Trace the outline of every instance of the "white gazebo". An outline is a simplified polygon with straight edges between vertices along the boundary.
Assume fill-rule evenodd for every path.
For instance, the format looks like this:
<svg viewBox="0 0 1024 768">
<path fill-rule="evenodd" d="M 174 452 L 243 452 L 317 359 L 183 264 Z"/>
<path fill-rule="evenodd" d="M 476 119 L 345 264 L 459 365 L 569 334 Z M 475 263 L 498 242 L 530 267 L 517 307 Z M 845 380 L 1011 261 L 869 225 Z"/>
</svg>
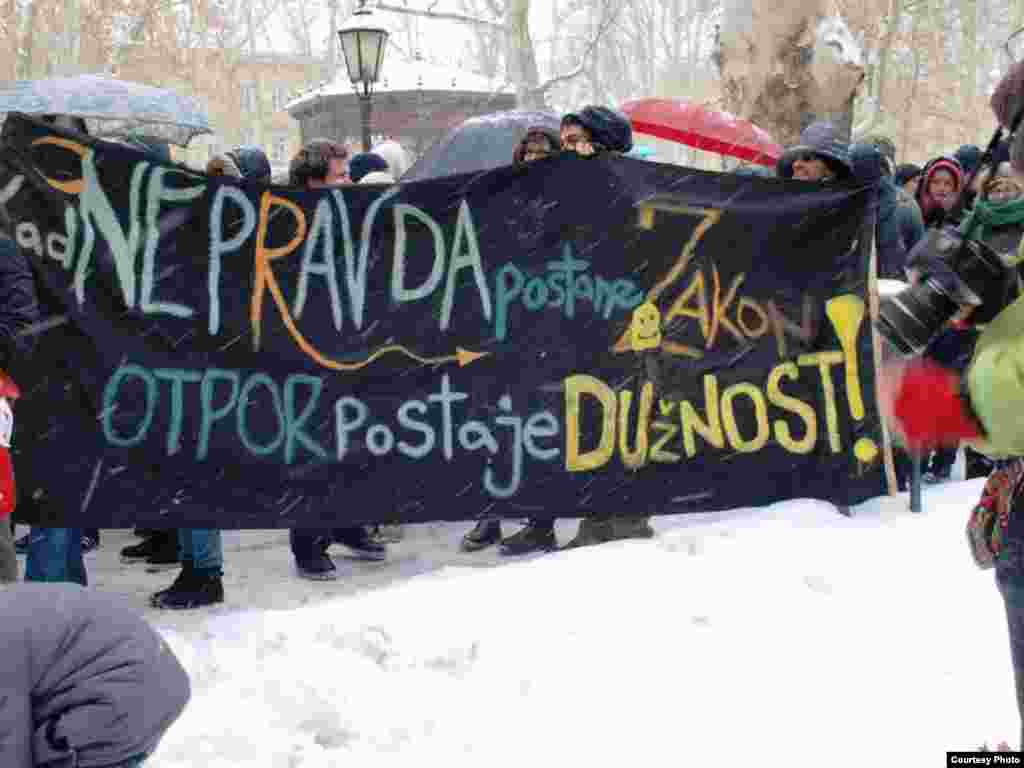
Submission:
<svg viewBox="0 0 1024 768">
<path fill-rule="evenodd" d="M 426 62 L 420 56 L 412 59 L 387 58 L 372 96 L 371 133 L 375 139 L 392 138 L 406 145 L 417 154 L 464 120 L 474 116 L 515 108 L 515 90 L 509 85 L 477 74 Z M 284 107 L 299 124 L 303 143 L 316 136 L 347 142 L 356 139 L 361 131 L 359 97 L 343 67 L 333 81 L 305 91 Z"/>
</svg>

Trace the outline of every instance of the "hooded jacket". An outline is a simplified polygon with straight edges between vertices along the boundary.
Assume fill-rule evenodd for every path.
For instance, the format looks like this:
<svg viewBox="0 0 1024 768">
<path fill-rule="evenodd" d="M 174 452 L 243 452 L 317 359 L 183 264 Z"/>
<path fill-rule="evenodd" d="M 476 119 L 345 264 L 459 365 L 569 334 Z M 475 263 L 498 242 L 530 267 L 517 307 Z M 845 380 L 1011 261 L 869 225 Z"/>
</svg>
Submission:
<svg viewBox="0 0 1024 768">
<path fill-rule="evenodd" d="M 256 146 L 250 145 L 242 145 L 227 153 L 234 162 L 243 178 L 254 182 L 270 183 L 272 172 L 271 165 L 267 156 L 263 150 Z"/>
<path fill-rule="evenodd" d="M 793 164 L 797 156 L 809 151 L 822 158 L 829 166 L 838 181 L 842 181 L 852 176 L 853 169 L 849 154 L 849 143 L 840 136 L 837 128 L 831 123 L 822 121 L 811 124 L 802 132 L 796 145 L 786 149 L 780 157 L 777 164 L 777 173 L 780 178 L 788 179 L 793 177 Z"/>
<path fill-rule="evenodd" d="M 180 663 L 158 633 L 119 599 L 69 583 L 23 583 L 0 589 L 0 646 L 4 652 L 4 663 L 0 668 L 0 764 L 5 768 L 93 768 L 116 765 L 154 750 L 166 729 L 180 716 L 190 697 L 189 679 Z"/>
<path fill-rule="evenodd" d="M 924 235 L 924 225 L 918 206 L 911 200 L 905 199 L 890 177 L 883 172 L 884 158 L 876 146 L 869 144 L 856 144 L 851 148 L 850 155 L 856 177 L 866 183 L 876 186 L 878 197 L 876 228 L 877 273 L 879 278 L 902 280 L 906 279 L 904 268 L 907 253 Z"/>
<path fill-rule="evenodd" d="M 928 188 L 932 178 L 939 170 L 944 170 L 953 175 L 956 186 L 954 194 L 959 195 L 964 181 L 962 168 L 955 159 L 947 157 L 939 157 L 928 162 L 923 170 L 915 199 L 918 203 L 926 226 L 931 226 L 943 219 L 945 213 L 941 206 L 930 194 Z"/>
</svg>

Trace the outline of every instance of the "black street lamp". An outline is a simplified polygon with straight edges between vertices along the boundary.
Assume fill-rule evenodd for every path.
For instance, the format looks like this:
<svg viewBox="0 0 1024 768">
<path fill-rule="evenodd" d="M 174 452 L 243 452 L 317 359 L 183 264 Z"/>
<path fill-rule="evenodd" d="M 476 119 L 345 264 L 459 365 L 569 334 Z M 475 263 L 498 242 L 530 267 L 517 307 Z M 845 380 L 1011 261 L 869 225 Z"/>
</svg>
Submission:
<svg viewBox="0 0 1024 768">
<path fill-rule="evenodd" d="M 365 0 L 361 0 L 360 6 L 348 20 L 339 28 L 338 33 L 349 77 L 358 94 L 361 110 L 363 150 L 367 152 L 371 149 L 370 127 L 372 90 L 379 77 L 389 34 L 387 29 L 374 15 L 372 9 L 365 7 Z"/>
</svg>

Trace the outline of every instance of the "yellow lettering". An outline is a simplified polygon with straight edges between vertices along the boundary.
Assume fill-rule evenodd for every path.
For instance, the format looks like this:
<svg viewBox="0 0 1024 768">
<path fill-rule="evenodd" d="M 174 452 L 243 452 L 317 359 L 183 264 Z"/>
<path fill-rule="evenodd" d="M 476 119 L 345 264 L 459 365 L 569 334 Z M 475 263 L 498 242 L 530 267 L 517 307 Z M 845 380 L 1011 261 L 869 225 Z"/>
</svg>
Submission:
<svg viewBox="0 0 1024 768">
<path fill-rule="evenodd" d="M 838 351 L 826 351 L 815 353 L 800 355 L 797 361 L 799 366 L 817 366 L 820 374 L 825 403 L 826 421 L 829 437 L 830 447 L 833 453 L 838 453 L 841 449 L 841 441 L 839 431 L 839 423 L 834 386 L 830 372 L 830 367 L 844 362 L 843 353 Z"/>
<path fill-rule="evenodd" d="M 711 330 L 711 317 L 705 292 L 705 282 L 702 270 L 697 270 L 686 289 L 679 295 L 672 305 L 668 313 L 663 320 L 662 327 L 666 328 L 673 319 L 678 316 L 684 316 L 698 319 L 705 339 L 709 338 Z M 687 305 L 696 295 L 697 307 L 693 308 Z"/>
<path fill-rule="evenodd" d="M 767 416 L 767 404 L 761 391 L 751 383 L 737 383 L 729 387 L 722 393 L 721 404 L 722 417 L 730 444 L 734 449 L 742 453 L 753 453 L 763 448 L 767 443 L 770 437 L 770 429 Z M 745 395 L 750 398 L 754 405 L 757 433 L 752 439 L 746 440 L 740 433 L 736 420 L 732 401 L 739 395 Z"/>
<path fill-rule="evenodd" d="M 758 303 L 747 297 L 742 297 L 739 302 L 736 315 L 737 323 L 745 335 L 750 338 L 755 339 L 759 338 L 765 334 L 770 328 L 769 320 L 766 312 Z M 759 323 L 757 327 L 752 327 L 744 320 L 744 310 L 755 315 Z"/>
<path fill-rule="evenodd" d="M 794 439 L 788 423 L 781 419 L 774 421 L 775 439 L 788 452 L 798 454 L 808 454 L 813 451 L 817 438 L 817 426 L 816 413 L 811 406 L 782 392 L 779 381 L 784 377 L 796 381 L 799 377 L 799 369 L 794 363 L 788 362 L 777 366 L 771 371 L 767 383 L 767 396 L 770 403 L 788 412 L 796 414 L 805 422 L 805 436 L 799 440 Z"/>
<path fill-rule="evenodd" d="M 675 435 L 679 428 L 676 424 L 669 422 L 656 421 L 651 424 L 652 429 L 665 433 L 660 438 L 655 440 L 649 452 L 649 458 L 651 462 L 666 463 L 674 463 L 680 461 L 681 457 L 680 455 L 664 449 L 664 447 Z"/>
<path fill-rule="evenodd" d="M 623 391 L 619 393 L 618 431 L 620 456 L 624 465 L 631 469 L 638 469 L 646 464 L 648 445 L 648 433 L 653 402 L 653 383 L 647 381 L 643 386 L 641 392 L 639 410 L 637 417 L 635 444 L 632 450 L 628 447 L 630 407 L 633 393 L 629 391 Z"/>
<path fill-rule="evenodd" d="M 570 472 L 587 471 L 597 469 L 606 464 L 611 458 L 615 449 L 616 400 L 614 391 L 598 379 L 588 375 L 578 374 L 565 378 L 566 430 L 566 470 Z M 597 448 L 584 453 L 580 453 L 580 424 L 581 398 L 585 394 L 597 399 L 602 411 L 600 440 Z"/>
<path fill-rule="evenodd" d="M 693 433 L 698 433 L 710 444 L 720 449 L 725 447 L 725 438 L 721 423 L 717 379 L 711 374 L 704 375 L 706 421 L 702 420 L 689 401 L 681 401 L 680 406 L 680 420 L 683 431 L 684 449 L 687 457 L 693 458 L 697 451 Z"/>
<path fill-rule="evenodd" d="M 250 309 L 254 349 L 259 349 L 261 335 L 262 305 L 265 291 L 269 290 L 280 312 L 282 320 L 297 343 L 307 355 L 316 359 L 318 354 L 302 335 L 291 316 L 287 303 L 270 266 L 271 261 L 285 256 L 297 249 L 301 245 L 306 233 L 306 220 L 303 212 L 295 203 L 268 192 L 262 194 L 260 207 L 254 263 L 254 283 Z M 275 205 L 283 207 L 292 213 L 296 222 L 296 231 L 291 241 L 282 247 L 267 249 L 266 240 L 270 209 Z"/>
<path fill-rule="evenodd" d="M 739 342 L 745 342 L 745 338 L 727 316 L 727 311 L 734 300 L 739 287 L 745 279 L 745 274 L 736 275 L 733 280 L 723 301 L 720 296 L 720 277 L 716 266 L 713 266 L 713 291 L 711 328 L 706 340 L 706 349 L 710 349 L 716 340 L 719 328 L 723 328 L 730 332 Z"/>
</svg>

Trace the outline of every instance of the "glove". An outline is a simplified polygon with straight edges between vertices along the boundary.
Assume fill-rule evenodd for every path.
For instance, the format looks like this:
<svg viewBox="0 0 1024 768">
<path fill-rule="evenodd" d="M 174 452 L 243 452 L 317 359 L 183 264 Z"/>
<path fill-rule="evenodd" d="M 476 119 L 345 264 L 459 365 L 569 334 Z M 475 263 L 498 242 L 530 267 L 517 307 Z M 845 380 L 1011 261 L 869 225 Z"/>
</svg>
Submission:
<svg viewBox="0 0 1024 768">
<path fill-rule="evenodd" d="M 907 448 L 919 455 L 926 450 L 945 445 L 955 445 L 964 439 L 981 437 L 983 433 L 967 402 L 961 395 L 959 379 L 953 372 L 926 359 L 917 359 L 909 365 L 896 385 L 892 406 L 893 417 L 905 440 Z"/>
</svg>

